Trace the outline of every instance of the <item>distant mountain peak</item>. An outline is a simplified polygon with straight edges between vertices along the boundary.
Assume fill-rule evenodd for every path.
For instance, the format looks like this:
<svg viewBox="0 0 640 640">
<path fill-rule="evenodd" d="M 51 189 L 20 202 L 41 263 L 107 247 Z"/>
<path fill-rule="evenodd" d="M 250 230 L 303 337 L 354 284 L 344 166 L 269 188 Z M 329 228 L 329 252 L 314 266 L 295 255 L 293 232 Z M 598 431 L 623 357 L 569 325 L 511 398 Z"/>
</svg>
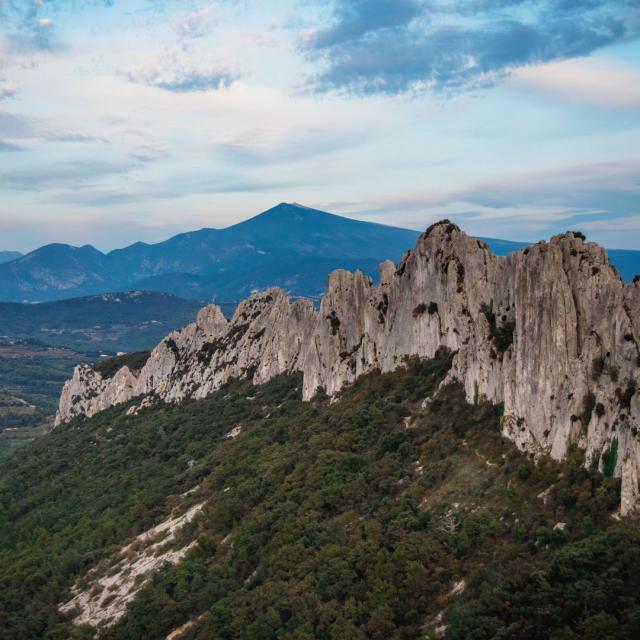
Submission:
<svg viewBox="0 0 640 640">
<path fill-rule="evenodd" d="M 312 211 L 316 211 L 316 210 L 312 208 L 302 204 L 295 202 L 294 202 L 289 205 L 291 206 L 300 209 L 310 210 Z"/>
<path fill-rule="evenodd" d="M 308 214 L 310 213 L 324 215 L 332 215 L 322 211 L 296 203 L 290 203 L 282 202 L 256 216 L 256 218 L 266 216 L 281 215 L 285 214 L 300 213 Z"/>
</svg>

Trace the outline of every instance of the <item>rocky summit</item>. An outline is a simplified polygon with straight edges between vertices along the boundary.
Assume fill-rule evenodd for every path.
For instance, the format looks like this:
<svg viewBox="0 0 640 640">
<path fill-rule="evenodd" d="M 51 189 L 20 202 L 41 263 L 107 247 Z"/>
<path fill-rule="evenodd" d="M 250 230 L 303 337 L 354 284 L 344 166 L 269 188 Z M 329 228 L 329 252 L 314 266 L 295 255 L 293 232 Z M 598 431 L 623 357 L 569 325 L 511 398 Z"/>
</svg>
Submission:
<svg viewBox="0 0 640 640">
<path fill-rule="evenodd" d="M 378 369 L 386 373 L 404 365 L 408 357 L 430 358 L 443 348 L 455 353 L 449 377 L 463 383 L 468 402 L 503 403 L 502 433 L 534 457 L 546 454 L 562 460 L 574 444 L 585 450 L 585 465 L 622 477 L 622 516 L 639 512 L 640 424 L 640 280 L 625 285 L 604 249 L 572 231 L 504 257 L 494 255 L 485 243 L 467 235 L 454 224 L 444 220 L 428 229 L 397 266 L 388 261 L 380 264 L 380 282 L 376 287 L 362 272 L 335 271 L 330 275 L 328 289 L 317 310 L 308 300 L 291 301 L 279 288 L 256 293 L 240 304 L 229 322 L 213 304 L 201 310 L 195 323 L 168 336 L 152 351 L 145 363 L 121 367 L 108 376 L 88 366 L 79 366 L 64 388 L 57 417 L 57 425 L 141 397 L 129 410 L 133 414 L 156 399 L 168 402 L 205 397 L 235 377 L 261 384 L 279 374 L 303 372 L 303 397 L 310 400 L 320 389 L 332 396 L 361 375 Z"/>
</svg>

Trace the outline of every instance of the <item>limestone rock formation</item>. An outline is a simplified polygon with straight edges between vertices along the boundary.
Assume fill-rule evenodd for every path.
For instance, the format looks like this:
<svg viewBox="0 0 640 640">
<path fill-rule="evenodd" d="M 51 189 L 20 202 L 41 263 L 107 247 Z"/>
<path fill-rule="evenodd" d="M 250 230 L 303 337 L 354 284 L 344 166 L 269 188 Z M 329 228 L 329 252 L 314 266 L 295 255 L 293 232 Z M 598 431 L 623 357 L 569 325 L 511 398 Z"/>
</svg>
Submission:
<svg viewBox="0 0 640 640">
<path fill-rule="evenodd" d="M 123 368 L 107 381 L 89 367 L 79 367 L 63 391 L 57 420 L 58 424 L 149 393 L 167 401 L 204 397 L 232 378 L 247 378 L 258 384 L 284 372 L 302 371 L 304 399 L 310 399 L 321 387 L 332 397 L 361 374 L 377 369 L 388 372 L 402 365 L 407 356 L 431 357 L 443 346 L 455 353 L 449 379 L 460 380 L 471 403 L 483 399 L 504 404 L 503 432 L 523 450 L 562 459 L 573 442 L 586 450 L 586 463 L 622 477 L 622 512 L 629 515 L 640 508 L 640 434 L 640 281 L 625 285 L 600 246 L 584 242 L 581 234 L 567 233 L 505 257 L 496 257 L 484 243 L 464 234 L 457 226 L 446 221 L 432 226 L 397 266 L 387 261 L 380 266 L 381 281 L 376 287 L 360 272 L 336 271 L 330 275 L 327 292 L 317 312 L 309 302 L 290 302 L 278 288 L 255 294 L 241 304 L 228 323 L 215 305 L 202 310 L 195 323 L 167 337 L 153 352 L 139 374 Z"/>
<path fill-rule="evenodd" d="M 314 324 L 315 314 L 312 303 L 304 301 L 291 302 L 280 289 L 272 289 L 254 295 L 240 304 L 229 323 L 218 306 L 210 305 L 201 310 L 195 323 L 169 335 L 152 351 L 148 360 L 137 374 L 124 366 L 111 378 L 103 378 L 101 374 L 88 366 L 77 367 L 72 378 L 64 387 L 55 424 L 60 424 L 81 415 L 91 416 L 109 407 L 146 394 L 154 394 L 167 401 L 178 401 L 187 397 L 202 398 L 234 378 L 251 378 L 257 385 L 279 374 L 299 369 L 303 347 L 307 342 Z"/>
</svg>

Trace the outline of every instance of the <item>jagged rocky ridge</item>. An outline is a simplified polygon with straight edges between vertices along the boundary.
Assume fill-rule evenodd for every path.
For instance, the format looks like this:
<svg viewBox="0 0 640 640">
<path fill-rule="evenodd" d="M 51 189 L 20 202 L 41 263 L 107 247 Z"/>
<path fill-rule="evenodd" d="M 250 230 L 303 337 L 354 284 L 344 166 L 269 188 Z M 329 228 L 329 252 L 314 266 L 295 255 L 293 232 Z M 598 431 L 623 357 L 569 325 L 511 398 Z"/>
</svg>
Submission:
<svg viewBox="0 0 640 640">
<path fill-rule="evenodd" d="M 195 323 L 167 337 L 152 353 L 140 372 L 123 367 L 107 380 L 88 366 L 78 367 L 62 393 L 57 425 L 81 415 L 90 416 L 106 408 L 146 394 L 170 402 L 206 396 L 232 378 L 248 378 L 258 385 L 283 372 L 303 372 L 303 397 L 308 400 L 322 387 L 331 397 L 357 377 L 374 369 L 389 371 L 401 366 L 407 356 L 432 357 L 441 346 L 456 352 L 449 378 L 461 381 L 470 403 L 484 399 L 504 405 L 503 433 L 521 449 L 562 459 L 572 443 L 586 449 L 586 463 L 622 477 L 622 515 L 629 515 L 640 510 L 639 470 L 640 466 L 640 281 L 625 285 L 600 245 L 584 242 L 581 234 L 567 233 L 505 257 L 494 256 L 485 244 L 463 233 L 457 226 L 445 221 L 432 226 L 397 266 L 388 261 L 380 264 L 380 282 L 375 288 L 361 272 L 334 271 L 329 277 L 328 291 L 317 312 L 309 301 L 291 302 L 279 288 L 257 293 L 242 303 L 229 322 L 213 304 L 200 312 Z"/>
</svg>

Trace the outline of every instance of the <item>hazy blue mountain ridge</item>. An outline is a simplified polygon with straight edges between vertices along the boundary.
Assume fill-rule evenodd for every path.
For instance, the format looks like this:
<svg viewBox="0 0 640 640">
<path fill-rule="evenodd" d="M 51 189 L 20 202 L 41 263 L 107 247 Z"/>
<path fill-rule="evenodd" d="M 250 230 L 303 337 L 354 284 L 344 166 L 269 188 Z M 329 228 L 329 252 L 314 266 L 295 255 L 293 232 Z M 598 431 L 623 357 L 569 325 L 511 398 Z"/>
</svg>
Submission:
<svg viewBox="0 0 640 640">
<path fill-rule="evenodd" d="M 17 302 L 59 300 L 114 291 L 137 290 L 165 291 L 184 298 L 230 302 L 240 300 L 256 289 L 277 285 L 294 295 L 317 297 L 325 291 L 327 274 L 336 268 L 359 269 L 376 279 L 378 263 L 385 259 L 398 261 L 404 252 L 414 245 L 421 232 L 350 219 L 294 204 L 283 203 L 263 213 L 225 229 L 205 229 L 177 235 L 157 244 L 137 243 L 105 254 L 89 245 L 78 248 L 63 244 L 52 244 L 0 265 L 0 300 Z M 640 270 L 640 251 L 609 250 L 609 256 L 625 280 L 630 281 Z M 527 244 L 483 237 L 495 254 L 502 255 L 526 247 Z"/>
<path fill-rule="evenodd" d="M 226 229 L 207 229 L 178 235 L 158 244 L 139 243 L 104 254 L 90 246 L 77 248 L 66 245 L 48 245 L 10 263 L 0 266 L 0 299 L 8 301 L 29 301 L 52 300 L 126 289 L 150 289 L 167 291 L 190 297 L 223 300 L 239 300 L 254 288 L 279 284 L 296 295 L 319 295 L 324 289 L 327 273 L 333 269 L 362 267 L 375 276 L 377 263 L 387 258 L 397 260 L 414 244 L 419 232 L 352 220 L 294 205 L 281 204 L 262 214 Z"/>
<path fill-rule="evenodd" d="M 0 264 L 14 260 L 22 256 L 23 254 L 19 252 L 15 251 L 0 251 Z"/>
</svg>

